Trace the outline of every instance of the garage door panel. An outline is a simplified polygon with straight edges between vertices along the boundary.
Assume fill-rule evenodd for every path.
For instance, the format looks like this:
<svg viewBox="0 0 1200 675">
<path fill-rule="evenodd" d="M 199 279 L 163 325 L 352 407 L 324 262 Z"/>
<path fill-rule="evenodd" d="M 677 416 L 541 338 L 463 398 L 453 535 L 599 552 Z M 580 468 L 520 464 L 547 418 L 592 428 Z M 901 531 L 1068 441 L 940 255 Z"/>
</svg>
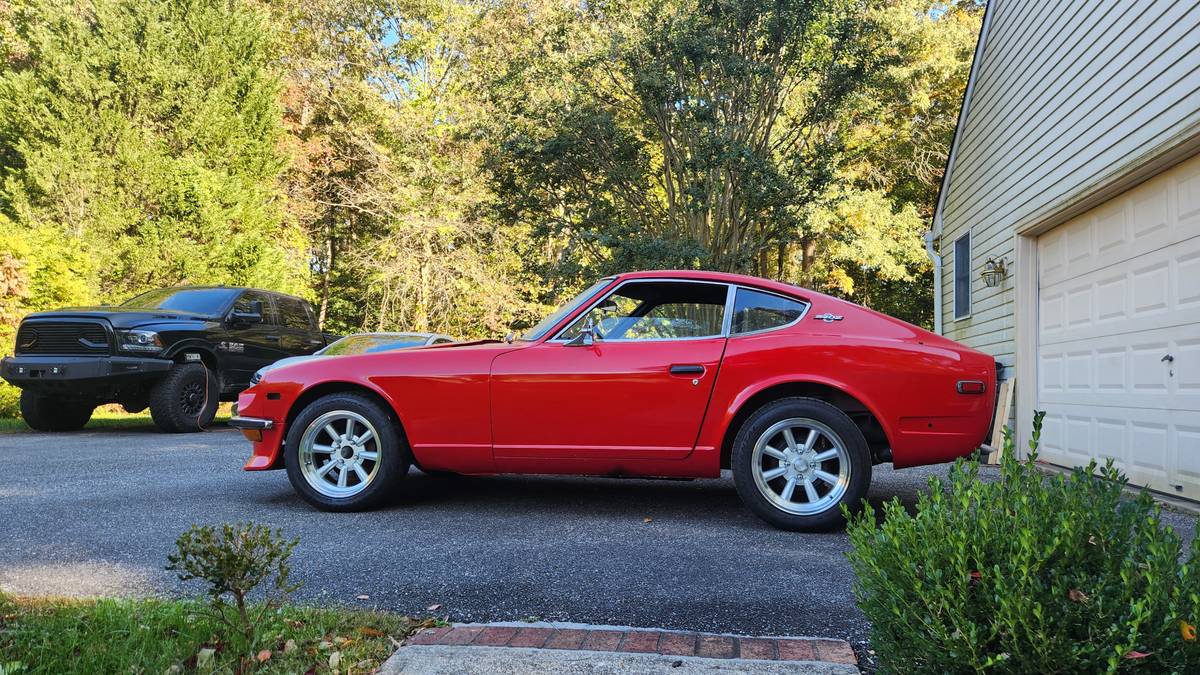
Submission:
<svg viewBox="0 0 1200 675">
<path fill-rule="evenodd" d="M 1086 340 L 1101 335 L 1136 333 L 1168 327 L 1200 323 L 1200 237 L 1194 237 L 1169 247 L 1156 250 L 1115 267 L 1098 270 L 1048 285 L 1043 284 L 1039 293 L 1039 345 Z"/>
<path fill-rule="evenodd" d="M 1057 228 L 1039 238 L 1039 276 L 1041 285 L 1046 287 L 1093 272 L 1107 269 L 1151 252 L 1200 235 L 1200 163 L 1192 161 L 1179 169 L 1180 176 L 1167 180 L 1156 178 Z"/>
<path fill-rule="evenodd" d="M 1040 459 L 1065 467 L 1085 466 L 1094 459 L 1100 467 L 1111 457 L 1115 466 L 1135 484 L 1171 494 L 1179 494 L 1172 477 L 1179 465 L 1172 440 L 1185 430 L 1179 427 L 1170 411 L 1149 409 L 1133 410 L 1121 407 L 1088 406 L 1073 404 L 1051 406 L 1044 420 Z M 1200 443 L 1200 427 L 1186 427 L 1187 432 L 1195 432 L 1194 443 Z M 1193 470 L 1200 471 L 1200 465 Z"/>
<path fill-rule="evenodd" d="M 1038 284 L 1037 407 L 1046 411 L 1042 458 L 1067 467 L 1113 458 L 1134 484 L 1200 500 L 1200 158 L 1194 158 L 1043 235 L 1038 242 Z"/>
</svg>

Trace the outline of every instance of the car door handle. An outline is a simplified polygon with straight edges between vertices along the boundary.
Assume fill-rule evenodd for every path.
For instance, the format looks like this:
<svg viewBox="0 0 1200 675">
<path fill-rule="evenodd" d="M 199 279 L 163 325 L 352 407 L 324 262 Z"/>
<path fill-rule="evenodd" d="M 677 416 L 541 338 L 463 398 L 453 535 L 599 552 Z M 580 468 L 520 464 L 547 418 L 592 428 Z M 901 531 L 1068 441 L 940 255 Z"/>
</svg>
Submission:
<svg viewBox="0 0 1200 675">
<path fill-rule="evenodd" d="M 705 366 L 698 364 L 681 364 L 677 365 L 672 365 L 668 371 L 673 375 L 702 375 L 705 371 Z"/>
</svg>

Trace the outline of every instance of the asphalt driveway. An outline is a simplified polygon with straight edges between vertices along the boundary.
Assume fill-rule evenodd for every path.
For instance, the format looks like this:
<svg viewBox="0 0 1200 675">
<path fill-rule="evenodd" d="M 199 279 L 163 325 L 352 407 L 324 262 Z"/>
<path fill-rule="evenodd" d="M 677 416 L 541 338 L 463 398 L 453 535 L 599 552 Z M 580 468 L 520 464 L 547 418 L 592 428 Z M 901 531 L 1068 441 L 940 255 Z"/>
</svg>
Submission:
<svg viewBox="0 0 1200 675">
<path fill-rule="evenodd" d="M 304 583 L 299 600 L 374 607 L 405 613 L 424 613 L 432 605 L 455 621 L 545 620 L 751 634 L 822 636 L 864 641 L 866 621 L 854 606 L 845 534 L 789 534 L 766 526 L 741 506 L 730 479 L 685 482 L 542 477 L 432 478 L 413 471 L 406 482 L 406 496 L 390 508 L 370 513 L 334 514 L 315 511 L 295 496 L 283 472 L 243 473 L 240 468 L 249 446 L 229 428 L 189 436 L 103 429 L 66 434 L 1 434 L 0 443 L 0 587 L 20 594 L 151 595 L 198 591 L 180 586 L 162 567 L 177 535 L 192 524 L 255 519 L 301 539 L 294 556 L 294 576 Z M 893 472 L 879 467 L 870 498 L 913 500 L 931 473 L 945 473 L 944 467 Z M 1187 516 L 1169 514 L 1175 526 L 1191 535 L 1195 523 Z"/>
</svg>

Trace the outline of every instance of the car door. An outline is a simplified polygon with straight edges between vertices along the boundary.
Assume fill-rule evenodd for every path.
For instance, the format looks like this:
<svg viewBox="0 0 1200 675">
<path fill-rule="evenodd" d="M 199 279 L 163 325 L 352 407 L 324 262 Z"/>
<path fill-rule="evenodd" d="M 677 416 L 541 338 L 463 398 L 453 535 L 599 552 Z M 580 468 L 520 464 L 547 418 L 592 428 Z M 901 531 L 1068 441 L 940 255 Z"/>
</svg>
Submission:
<svg viewBox="0 0 1200 675">
<path fill-rule="evenodd" d="M 226 334 L 216 347 L 229 366 L 224 370 L 234 385 L 245 386 L 255 371 L 286 356 L 282 343 L 282 334 L 271 294 L 251 289 L 243 292 L 235 302 L 226 321 Z M 232 318 L 233 312 L 250 312 L 257 302 L 262 304 L 262 322 L 248 324 L 236 322 Z"/>
<path fill-rule="evenodd" d="M 491 365 L 493 453 L 501 467 L 506 459 L 578 459 L 601 460 L 646 459 L 683 459 L 693 450 L 726 343 L 729 288 L 726 284 L 632 279 L 616 288 L 553 338 L 497 356 Z M 588 325 L 595 329 L 588 338 Z"/>
<path fill-rule="evenodd" d="M 284 351 L 291 355 L 308 355 L 320 349 L 324 344 L 311 313 L 305 302 L 297 298 L 276 294 L 275 299 L 280 323 Z"/>
</svg>

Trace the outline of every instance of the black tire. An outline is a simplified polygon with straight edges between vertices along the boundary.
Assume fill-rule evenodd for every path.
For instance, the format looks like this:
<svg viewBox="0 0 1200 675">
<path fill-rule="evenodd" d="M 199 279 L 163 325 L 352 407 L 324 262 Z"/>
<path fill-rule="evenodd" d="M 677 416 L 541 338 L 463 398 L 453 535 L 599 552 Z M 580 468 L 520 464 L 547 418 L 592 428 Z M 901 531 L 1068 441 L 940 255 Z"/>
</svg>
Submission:
<svg viewBox="0 0 1200 675">
<path fill-rule="evenodd" d="M 41 394 L 27 390 L 22 390 L 20 398 L 20 407 L 23 418 L 27 425 L 36 430 L 49 432 L 72 431 L 83 428 L 90 419 L 94 409 L 94 404 Z"/>
<path fill-rule="evenodd" d="M 412 465 L 411 454 L 394 415 L 372 399 L 353 393 L 339 393 L 325 396 L 311 403 L 300 412 L 290 426 L 285 445 L 285 466 L 289 480 L 298 494 L 313 506 L 324 511 L 347 512 L 365 510 L 377 506 L 393 495 Z M 360 450 L 377 453 L 377 464 L 359 464 L 370 476 L 365 483 L 354 478 L 358 492 L 341 496 L 324 493 L 309 482 L 312 472 L 326 467 L 324 461 L 318 467 L 314 461 L 306 461 L 303 446 L 307 433 L 320 434 L 314 438 L 327 441 L 321 445 L 336 445 L 323 430 L 326 424 L 321 419 L 335 416 L 332 422 L 338 430 L 338 415 L 356 415 L 374 428 L 374 441 L 365 441 Z M 331 467 L 327 473 L 332 477 L 338 476 L 344 469 Z M 334 487 L 322 483 L 323 488 L 328 491 Z M 334 457 L 331 453 L 327 462 L 334 462 Z M 320 477 L 311 477 L 312 481 L 319 481 Z"/>
<path fill-rule="evenodd" d="M 200 432 L 211 423 L 216 413 L 219 402 L 220 389 L 219 382 L 215 375 L 199 362 L 174 365 L 151 389 L 149 397 L 149 406 L 154 423 L 164 433 Z"/>
<path fill-rule="evenodd" d="M 796 397 L 777 400 L 767 404 L 752 414 L 740 428 L 734 441 L 731 461 L 736 488 L 743 502 L 760 518 L 781 529 L 797 531 L 826 531 L 842 527 L 846 524 L 840 508 L 843 503 L 854 513 L 859 511 L 871 481 L 872 464 L 870 452 L 862 432 L 847 415 L 837 408 L 818 399 Z M 772 431 L 786 425 L 787 420 L 803 420 L 797 424 L 820 426 L 811 454 L 795 455 L 800 461 L 755 457 L 756 446 L 765 434 L 772 434 L 763 441 L 765 446 L 787 445 L 782 430 Z M 823 472 L 827 477 L 840 468 L 843 455 L 819 462 L 812 461 L 815 454 L 837 451 L 839 445 L 846 453 L 849 476 L 843 480 L 839 471 L 836 484 L 812 476 Z M 791 477 L 805 479 L 805 471 L 818 499 L 811 507 L 807 494 L 800 503 L 783 497 L 788 482 L 792 482 L 794 492 L 802 484 Z M 768 469 L 756 472 L 755 461 L 774 465 Z M 797 510 L 814 509 L 810 514 L 785 511 L 785 505 Z M 765 474 L 784 469 L 782 474 L 768 479 Z M 773 499 L 764 494 L 764 489 L 773 493 Z M 803 441 L 797 439 L 796 444 L 803 450 Z M 794 437 L 797 428 L 789 428 Z"/>
</svg>

